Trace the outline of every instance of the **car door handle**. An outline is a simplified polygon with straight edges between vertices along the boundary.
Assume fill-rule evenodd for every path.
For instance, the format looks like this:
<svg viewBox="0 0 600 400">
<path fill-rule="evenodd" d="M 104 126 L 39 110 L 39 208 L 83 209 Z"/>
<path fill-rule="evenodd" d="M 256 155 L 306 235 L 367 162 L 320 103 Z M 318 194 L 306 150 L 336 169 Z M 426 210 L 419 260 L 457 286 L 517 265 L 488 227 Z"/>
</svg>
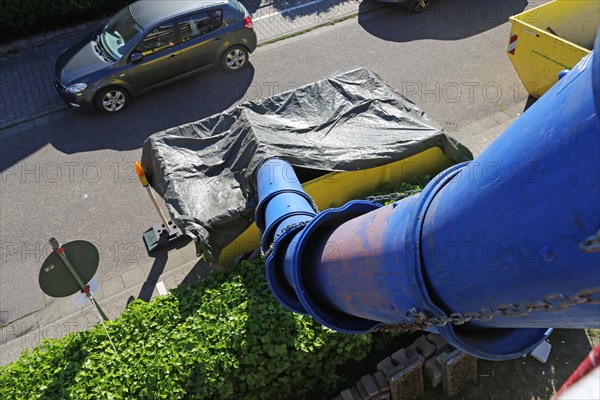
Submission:
<svg viewBox="0 0 600 400">
<path fill-rule="evenodd" d="M 169 57 L 169 59 L 172 59 L 177 57 L 179 55 L 177 54 L 171 54 Z"/>
<path fill-rule="evenodd" d="M 222 38 L 218 37 L 213 40 L 216 42 L 222 40 L 220 39 Z"/>
</svg>

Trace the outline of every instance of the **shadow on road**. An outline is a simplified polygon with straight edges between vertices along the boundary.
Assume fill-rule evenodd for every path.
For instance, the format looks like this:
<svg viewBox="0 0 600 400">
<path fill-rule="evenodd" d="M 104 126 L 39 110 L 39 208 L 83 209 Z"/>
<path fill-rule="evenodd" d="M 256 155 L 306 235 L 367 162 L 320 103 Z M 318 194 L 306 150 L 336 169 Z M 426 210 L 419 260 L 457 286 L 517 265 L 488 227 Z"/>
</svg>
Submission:
<svg viewBox="0 0 600 400">
<path fill-rule="evenodd" d="M 144 301 L 149 302 L 152 296 L 158 282 L 164 270 L 166 263 L 168 259 L 168 253 L 162 253 L 156 257 L 146 280 L 143 284 L 139 294 L 138 293 L 138 298 Z"/>
<path fill-rule="evenodd" d="M 251 14 L 256 14 L 255 17 L 259 16 L 263 18 L 270 16 L 274 17 L 280 14 L 287 20 L 292 21 L 305 16 L 312 15 L 317 19 L 335 19 L 337 13 L 339 12 L 338 7 L 348 1 L 346 0 L 279 0 L 275 1 L 265 0 L 242 0 L 240 1 Z"/>
<path fill-rule="evenodd" d="M 550 399 L 593 348 L 584 330 L 559 329 L 549 336 L 549 341 L 552 345 L 552 350 L 546 363 L 542 363 L 531 357 L 521 358 L 500 362 L 496 361 L 478 360 L 478 380 L 461 393 L 460 398 L 482 399 L 487 398 L 508 399 Z M 442 398 L 441 385 L 434 390 L 429 391 L 423 400 L 436 400 Z"/>
<path fill-rule="evenodd" d="M 479 1 L 437 0 L 432 0 L 430 7 L 422 13 L 416 14 L 410 12 L 401 4 L 390 4 L 385 6 L 383 10 L 373 13 L 365 12 L 367 8 L 372 6 L 375 0 L 365 0 L 361 3 L 358 23 L 369 33 L 384 40 L 398 42 L 407 42 L 424 39 L 447 40 L 458 40 L 473 36 L 491 29 L 508 21 L 510 16 L 520 13 L 528 4 L 528 0 L 510 0 L 506 1 L 486 0 Z"/>
<path fill-rule="evenodd" d="M 223 111 L 245 96 L 250 89 L 254 74 L 254 67 L 250 65 L 244 70 L 233 75 L 216 69 L 192 77 L 135 98 L 128 109 L 119 114 L 109 116 L 94 112 L 69 110 L 72 114 L 56 123 L 51 123 L 41 128 L 34 129 L 0 139 L 0 171 L 3 171 L 42 148 L 45 144 L 50 144 L 63 153 L 69 154 L 106 149 L 124 151 L 140 148 L 147 137 L 156 132 L 186 123 L 195 121 Z"/>
<path fill-rule="evenodd" d="M 154 257 L 154 261 L 146 280 L 143 284 L 138 297 L 140 299 L 147 302 L 151 299 L 157 284 L 165 268 L 169 255 L 169 251 L 175 249 L 180 249 L 189 244 L 192 239 L 187 236 L 183 236 L 172 244 L 165 247 L 150 256 Z M 129 298 L 128 304 L 133 299 Z"/>
</svg>

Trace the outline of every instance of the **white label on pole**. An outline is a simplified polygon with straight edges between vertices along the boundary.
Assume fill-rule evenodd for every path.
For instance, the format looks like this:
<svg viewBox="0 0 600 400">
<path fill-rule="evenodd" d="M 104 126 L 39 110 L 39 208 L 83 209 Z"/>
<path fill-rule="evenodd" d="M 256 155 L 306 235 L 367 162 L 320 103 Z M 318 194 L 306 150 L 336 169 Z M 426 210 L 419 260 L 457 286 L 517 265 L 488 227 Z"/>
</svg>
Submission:
<svg viewBox="0 0 600 400">
<path fill-rule="evenodd" d="M 85 294 L 80 292 L 78 292 L 71 296 L 74 305 L 79 309 L 82 309 L 90 305 L 90 304 L 89 300 Z M 91 291 L 94 292 L 99 287 L 98 283 L 95 278 L 92 278 L 89 283 Z"/>
<path fill-rule="evenodd" d="M 160 296 L 168 294 L 168 291 L 163 281 L 159 281 L 156 285 L 156 288 Z"/>
</svg>

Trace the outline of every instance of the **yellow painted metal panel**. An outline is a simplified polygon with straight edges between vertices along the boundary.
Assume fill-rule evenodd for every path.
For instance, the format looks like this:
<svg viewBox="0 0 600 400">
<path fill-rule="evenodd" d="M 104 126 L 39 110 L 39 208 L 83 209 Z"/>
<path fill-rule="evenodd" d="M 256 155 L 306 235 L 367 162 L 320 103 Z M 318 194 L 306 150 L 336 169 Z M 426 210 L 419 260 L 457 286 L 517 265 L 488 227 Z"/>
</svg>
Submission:
<svg viewBox="0 0 600 400">
<path fill-rule="evenodd" d="M 427 175 L 433 176 L 455 163 L 446 156 L 440 148 L 433 147 L 420 153 L 402 160 L 381 166 L 363 170 L 343 172 L 333 172 L 303 184 L 303 188 L 313 199 L 320 210 L 340 206 L 353 199 L 363 198 L 371 194 L 385 182 L 394 183 L 407 182 L 415 178 Z M 258 229 L 254 223 L 224 249 L 219 259 L 219 264 L 223 266 L 232 266 L 239 257 L 260 247 L 260 237 Z"/>
<path fill-rule="evenodd" d="M 600 0 L 555 0 L 543 5 L 524 12 L 509 18 L 512 24 L 509 45 L 507 50 L 509 58 L 529 94 L 539 98 L 557 82 L 559 72 L 565 69 L 570 69 L 582 58 L 589 53 L 593 46 L 594 38 L 600 24 Z"/>
</svg>

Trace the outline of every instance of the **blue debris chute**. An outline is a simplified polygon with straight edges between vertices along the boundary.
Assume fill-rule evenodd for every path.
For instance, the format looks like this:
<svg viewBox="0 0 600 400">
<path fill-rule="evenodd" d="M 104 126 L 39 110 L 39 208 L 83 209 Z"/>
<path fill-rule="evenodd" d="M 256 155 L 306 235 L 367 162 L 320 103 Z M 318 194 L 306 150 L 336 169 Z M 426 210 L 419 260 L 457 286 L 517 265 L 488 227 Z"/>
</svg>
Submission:
<svg viewBox="0 0 600 400">
<path fill-rule="evenodd" d="M 552 328 L 600 328 L 600 140 L 600 70 L 600 34 L 595 49 L 513 124 L 475 160 L 453 166 L 440 174 L 418 194 L 384 207 L 365 201 L 353 201 L 339 208 L 316 213 L 308 196 L 303 192 L 290 164 L 280 158 L 272 158 L 262 164 L 256 174 L 259 199 L 256 220 L 263 234 L 262 248 L 267 254 L 267 279 L 276 298 L 290 310 L 309 315 L 325 326 L 345 333 L 367 333 L 382 324 L 411 325 L 438 332 L 455 347 L 481 358 L 496 360 L 515 358 L 531 351 L 550 334 Z"/>
</svg>

